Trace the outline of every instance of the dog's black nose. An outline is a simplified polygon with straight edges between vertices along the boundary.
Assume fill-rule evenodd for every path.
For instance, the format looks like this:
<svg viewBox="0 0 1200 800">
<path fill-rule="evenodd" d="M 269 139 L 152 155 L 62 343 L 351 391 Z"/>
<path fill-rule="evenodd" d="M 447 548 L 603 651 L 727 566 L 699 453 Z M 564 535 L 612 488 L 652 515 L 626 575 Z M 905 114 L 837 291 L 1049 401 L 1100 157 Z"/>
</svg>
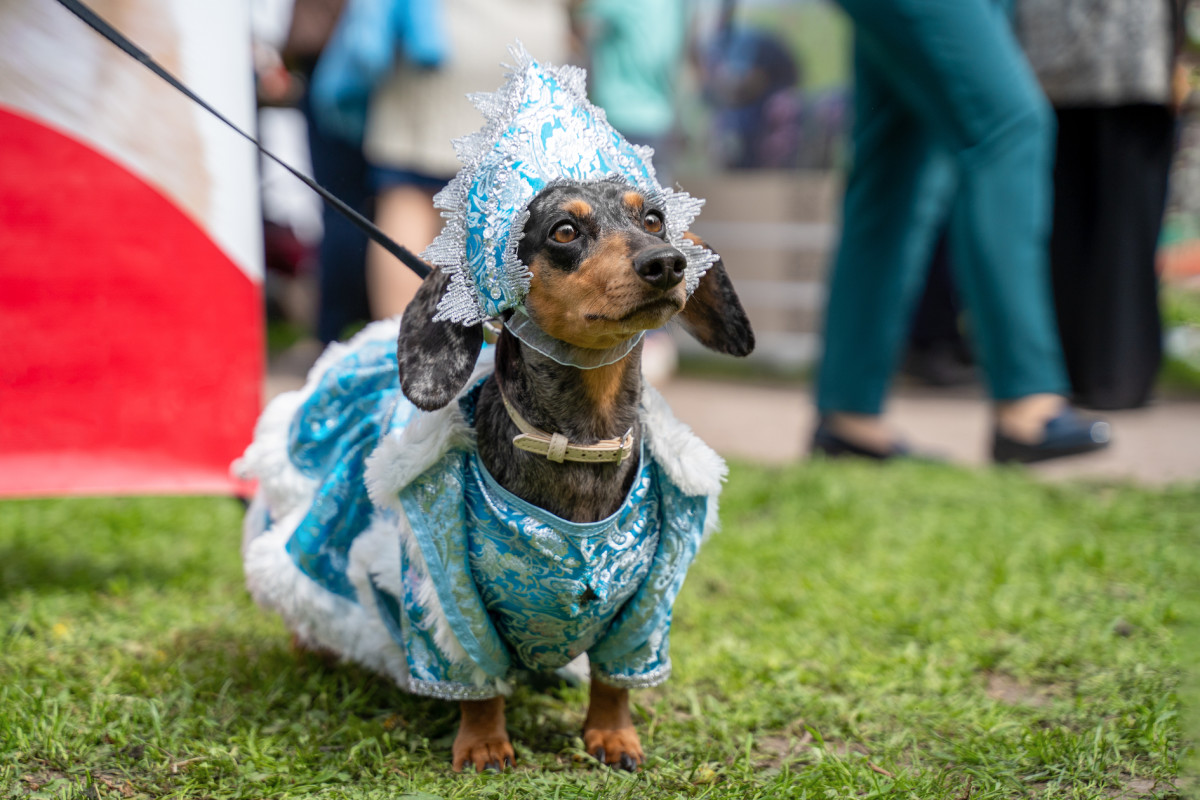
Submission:
<svg viewBox="0 0 1200 800">
<path fill-rule="evenodd" d="M 686 260 L 680 252 L 671 246 L 662 246 L 646 250 L 636 256 L 633 261 L 633 269 L 644 280 L 659 289 L 666 290 L 676 286 L 683 278 L 686 265 Z"/>
</svg>

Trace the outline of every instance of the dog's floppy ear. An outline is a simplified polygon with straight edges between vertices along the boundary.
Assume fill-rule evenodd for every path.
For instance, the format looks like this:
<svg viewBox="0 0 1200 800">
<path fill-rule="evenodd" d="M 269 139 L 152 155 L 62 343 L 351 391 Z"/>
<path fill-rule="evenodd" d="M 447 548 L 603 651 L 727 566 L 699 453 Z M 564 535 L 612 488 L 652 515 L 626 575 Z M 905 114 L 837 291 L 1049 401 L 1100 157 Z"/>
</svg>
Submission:
<svg viewBox="0 0 1200 800">
<path fill-rule="evenodd" d="M 746 356 L 754 350 L 755 338 L 748 318 L 734 290 L 722 262 L 718 260 L 707 271 L 677 318 L 685 329 L 701 344 L 715 351 L 735 356 Z M 694 243 L 707 247 L 699 238 L 687 232 L 686 237 Z"/>
<path fill-rule="evenodd" d="M 450 278 L 444 271 L 435 270 L 424 280 L 417 293 L 402 315 L 398 344 L 398 357 L 401 388 L 406 397 L 421 409 L 431 411 L 445 406 L 456 396 L 470 378 L 483 342 L 481 324 L 467 326 L 447 321 L 432 321 Z"/>
</svg>

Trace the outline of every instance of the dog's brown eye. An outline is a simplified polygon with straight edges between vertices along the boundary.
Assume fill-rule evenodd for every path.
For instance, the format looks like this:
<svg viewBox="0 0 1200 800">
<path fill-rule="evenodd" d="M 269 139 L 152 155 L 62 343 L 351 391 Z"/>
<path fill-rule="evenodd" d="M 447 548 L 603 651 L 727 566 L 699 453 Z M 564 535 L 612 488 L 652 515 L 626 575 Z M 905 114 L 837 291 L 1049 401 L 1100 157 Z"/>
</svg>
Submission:
<svg viewBox="0 0 1200 800">
<path fill-rule="evenodd" d="M 556 242 L 565 244 L 574 241 L 578 236 L 578 230 L 572 223 L 562 223 L 553 229 L 551 233 L 551 237 Z"/>
<path fill-rule="evenodd" d="M 656 211 L 650 211 L 645 214 L 643 220 L 643 225 L 646 231 L 653 233 L 657 233 L 662 232 L 664 224 L 662 215 Z"/>
</svg>

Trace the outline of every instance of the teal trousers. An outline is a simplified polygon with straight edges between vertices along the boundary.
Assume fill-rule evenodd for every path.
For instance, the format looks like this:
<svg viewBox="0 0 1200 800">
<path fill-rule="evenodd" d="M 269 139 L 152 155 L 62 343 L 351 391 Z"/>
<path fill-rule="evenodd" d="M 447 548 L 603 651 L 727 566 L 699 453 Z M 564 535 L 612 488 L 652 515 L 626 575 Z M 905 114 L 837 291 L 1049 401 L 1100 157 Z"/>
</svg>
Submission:
<svg viewBox="0 0 1200 800">
<path fill-rule="evenodd" d="M 879 414 L 904 343 L 938 232 L 947 225 L 954 274 L 969 321 L 969 329 L 993 399 L 1004 400 L 1042 392 L 1066 393 L 1068 389 L 1055 322 L 1047 257 L 1051 204 L 1054 118 L 1010 26 L 1007 10 L 997 0 L 839 0 L 855 24 L 855 90 L 851 165 L 845 191 L 841 235 L 831 277 L 816 401 L 819 411 Z"/>
</svg>

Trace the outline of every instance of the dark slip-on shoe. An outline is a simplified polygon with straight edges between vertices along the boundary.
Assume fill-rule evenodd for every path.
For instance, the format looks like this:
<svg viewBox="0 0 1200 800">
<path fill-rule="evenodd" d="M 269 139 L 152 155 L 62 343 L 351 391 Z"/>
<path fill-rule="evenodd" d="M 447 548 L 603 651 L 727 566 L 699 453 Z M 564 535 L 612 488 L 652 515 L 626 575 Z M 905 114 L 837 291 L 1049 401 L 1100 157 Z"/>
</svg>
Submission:
<svg viewBox="0 0 1200 800">
<path fill-rule="evenodd" d="M 1018 441 L 1007 436 L 997 427 L 994 431 L 992 452 L 995 463 L 1029 463 L 1092 452 L 1108 447 L 1111 432 L 1109 424 L 1103 420 L 1081 416 L 1070 407 L 1046 423 L 1042 440 L 1033 444 Z"/>
<path fill-rule="evenodd" d="M 917 457 L 908 445 L 902 442 L 895 442 L 885 452 L 865 447 L 835 433 L 825 422 L 821 421 L 813 433 L 810 450 L 812 455 L 830 458 L 857 457 L 878 461 L 885 461 L 900 458 L 912 458 Z"/>
</svg>

